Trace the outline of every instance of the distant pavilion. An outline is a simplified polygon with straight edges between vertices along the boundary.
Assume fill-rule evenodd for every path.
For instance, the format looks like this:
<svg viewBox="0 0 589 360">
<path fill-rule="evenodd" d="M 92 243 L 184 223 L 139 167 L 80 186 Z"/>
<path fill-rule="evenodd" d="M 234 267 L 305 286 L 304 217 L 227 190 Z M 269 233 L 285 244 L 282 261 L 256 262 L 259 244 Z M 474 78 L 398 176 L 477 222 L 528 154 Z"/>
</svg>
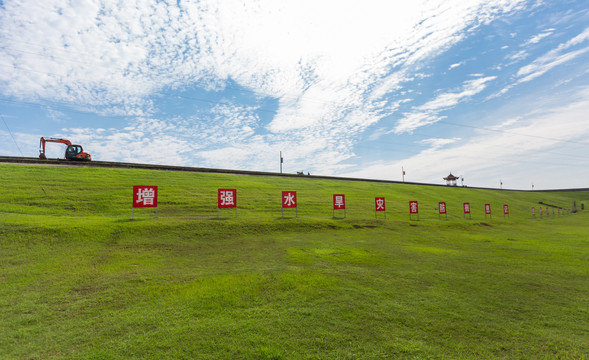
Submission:
<svg viewBox="0 0 589 360">
<path fill-rule="evenodd" d="M 447 186 L 457 186 L 457 180 L 460 178 L 455 176 L 451 173 L 448 176 L 443 178 L 447 182 Z"/>
</svg>

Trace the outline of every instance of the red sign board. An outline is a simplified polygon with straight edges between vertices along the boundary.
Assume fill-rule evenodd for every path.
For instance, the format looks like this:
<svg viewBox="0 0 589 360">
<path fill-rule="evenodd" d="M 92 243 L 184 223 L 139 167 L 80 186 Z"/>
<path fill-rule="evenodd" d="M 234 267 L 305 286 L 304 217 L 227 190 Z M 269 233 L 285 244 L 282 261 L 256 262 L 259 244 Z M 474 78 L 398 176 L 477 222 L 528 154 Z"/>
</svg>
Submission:
<svg viewBox="0 0 589 360">
<path fill-rule="evenodd" d="M 446 214 L 446 203 L 444 202 L 439 202 L 439 214 Z"/>
<path fill-rule="evenodd" d="M 218 208 L 235 208 L 236 206 L 236 189 L 218 189 Z"/>
<path fill-rule="evenodd" d="M 297 202 L 296 191 L 282 191 L 282 207 L 285 208 L 296 208 L 297 206 Z"/>
<path fill-rule="evenodd" d="M 535 216 L 535 207 L 532 207 L 531 212 L 532 210 L 532 216 Z"/>
<path fill-rule="evenodd" d="M 504 204 L 506 205 L 503 205 L 503 209 L 504 215 L 510 214 L 509 213 L 509 209 L 508 205 Z"/>
<path fill-rule="evenodd" d="M 410 201 L 409 204 L 410 210 L 410 214 L 418 214 L 418 202 L 416 201 Z"/>
<path fill-rule="evenodd" d="M 345 209 L 345 195 L 343 194 L 334 194 L 333 197 L 333 208 L 334 210 L 338 210 Z"/>
<path fill-rule="evenodd" d="M 490 204 L 485 204 L 485 214 L 486 214 L 490 215 L 491 213 L 491 208 Z"/>
<path fill-rule="evenodd" d="M 375 197 L 375 211 L 386 211 L 385 200 L 385 198 L 383 197 Z"/>
<path fill-rule="evenodd" d="M 463 203 L 463 206 L 464 214 L 470 214 L 470 204 L 468 203 Z"/>
<path fill-rule="evenodd" d="M 157 207 L 157 194 L 158 186 L 133 186 L 133 207 Z"/>
</svg>

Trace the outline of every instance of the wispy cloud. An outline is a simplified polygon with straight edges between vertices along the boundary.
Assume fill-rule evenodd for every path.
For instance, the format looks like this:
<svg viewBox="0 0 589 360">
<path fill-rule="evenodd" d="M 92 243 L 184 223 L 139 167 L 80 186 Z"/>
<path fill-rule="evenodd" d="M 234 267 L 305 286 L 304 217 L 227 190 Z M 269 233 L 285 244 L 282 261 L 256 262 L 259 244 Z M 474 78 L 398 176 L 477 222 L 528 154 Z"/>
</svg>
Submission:
<svg viewBox="0 0 589 360">
<path fill-rule="evenodd" d="M 466 62 L 464 61 L 456 63 L 450 65 L 448 69 L 449 70 L 451 70 L 460 66 L 464 64 Z"/>
<path fill-rule="evenodd" d="M 586 28 L 583 32 L 572 39 L 560 45 L 534 61 L 530 64 L 520 68 L 517 74 L 518 79 L 517 84 L 529 81 L 538 77 L 555 67 L 573 59 L 586 52 L 589 51 L 589 46 L 573 51 L 565 52 L 565 50 L 589 40 L 589 28 Z"/>
<path fill-rule="evenodd" d="M 541 33 L 531 37 L 528 41 L 527 41 L 521 46 L 527 46 L 531 44 L 535 44 L 540 42 L 542 39 L 552 35 L 555 29 L 547 29 Z"/>
<path fill-rule="evenodd" d="M 533 61 L 529 64 L 521 67 L 514 76 L 515 80 L 493 95 L 489 96 L 489 99 L 498 97 L 504 94 L 517 85 L 536 79 L 556 67 L 577 58 L 583 54 L 589 52 L 589 46 L 582 47 L 575 50 L 567 51 L 571 48 L 580 46 L 589 39 L 589 28 L 587 28 L 576 36 L 544 54 Z"/>
<path fill-rule="evenodd" d="M 403 114 L 404 117 L 399 121 L 393 132 L 398 133 L 410 132 L 422 126 L 432 124 L 442 119 L 440 112 L 447 110 L 468 99 L 484 90 L 490 81 L 496 79 L 496 76 L 488 76 L 466 81 L 458 92 L 448 92 L 440 94 L 435 98 L 420 106 L 415 107 L 413 112 Z"/>
<path fill-rule="evenodd" d="M 456 142 L 462 140 L 459 138 L 455 137 L 453 138 L 435 138 L 425 139 L 420 141 L 421 144 L 429 145 L 430 147 L 429 151 L 433 150 L 436 150 L 450 144 L 456 143 Z"/>
</svg>

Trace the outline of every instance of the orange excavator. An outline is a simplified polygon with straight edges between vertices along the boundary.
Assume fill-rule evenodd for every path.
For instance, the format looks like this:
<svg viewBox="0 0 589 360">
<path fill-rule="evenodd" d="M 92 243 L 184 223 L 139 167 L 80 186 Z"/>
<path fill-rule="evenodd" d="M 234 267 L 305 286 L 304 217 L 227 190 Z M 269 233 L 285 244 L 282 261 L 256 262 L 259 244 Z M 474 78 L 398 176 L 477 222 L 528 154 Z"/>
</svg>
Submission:
<svg viewBox="0 0 589 360">
<path fill-rule="evenodd" d="M 61 143 L 67 145 L 65 153 L 65 159 L 70 160 L 75 160 L 90 161 L 92 156 L 88 153 L 83 151 L 82 145 L 76 145 L 72 144 L 69 140 L 65 139 L 53 138 L 48 138 L 40 137 L 40 153 L 39 158 L 43 159 L 47 159 L 45 152 L 45 146 L 47 142 Z"/>
</svg>

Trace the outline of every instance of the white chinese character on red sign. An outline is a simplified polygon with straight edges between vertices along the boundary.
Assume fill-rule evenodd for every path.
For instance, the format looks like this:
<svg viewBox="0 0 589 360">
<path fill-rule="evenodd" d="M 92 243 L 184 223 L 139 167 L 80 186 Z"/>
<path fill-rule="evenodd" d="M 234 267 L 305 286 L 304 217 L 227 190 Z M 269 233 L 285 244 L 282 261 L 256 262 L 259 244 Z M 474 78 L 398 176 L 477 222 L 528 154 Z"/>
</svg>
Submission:
<svg viewBox="0 0 589 360">
<path fill-rule="evenodd" d="M 485 214 L 491 214 L 491 209 L 490 204 L 485 204 Z"/>
<path fill-rule="evenodd" d="M 157 186 L 133 186 L 133 207 L 157 207 Z"/>
<path fill-rule="evenodd" d="M 509 210 L 508 205 L 505 205 L 503 206 L 504 214 L 509 214 Z"/>
<path fill-rule="evenodd" d="M 469 203 L 463 203 L 463 207 L 465 215 L 466 214 L 470 214 L 470 207 Z"/>
<path fill-rule="evenodd" d="M 385 211 L 385 198 L 383 197 L 376 197 L 375 200 L 375 211 Z"/>
<path fill-rule="evenodd" d="M 345 195 L 341 194 L 334 194 L 333 197 L 333 205 L 334 209 L 345 209 Z"/>
<path fill-rule="evenodd" d="M 218 189 L 218 207 L 221 208 L 232 208 L 236 207 L 236 189 Z"/>
<path fill-rule="evenodd" d="M 418 202 L 416 201 L 410 201 L 410 214 L 418 214 Z"/>
<path fill-rule="evenodd" d="M 283 191 L 282 194 L 283 201 L 282 202 L 282 207 L 285 208 L 296 208 L 297 206 L 296 191 Z"/>
<path fill-rule="evenodd" d="M 444 202 L 439 202 L 439 213 L 442 214 L 446 214 L 446 203 Z"/>
</svg>

